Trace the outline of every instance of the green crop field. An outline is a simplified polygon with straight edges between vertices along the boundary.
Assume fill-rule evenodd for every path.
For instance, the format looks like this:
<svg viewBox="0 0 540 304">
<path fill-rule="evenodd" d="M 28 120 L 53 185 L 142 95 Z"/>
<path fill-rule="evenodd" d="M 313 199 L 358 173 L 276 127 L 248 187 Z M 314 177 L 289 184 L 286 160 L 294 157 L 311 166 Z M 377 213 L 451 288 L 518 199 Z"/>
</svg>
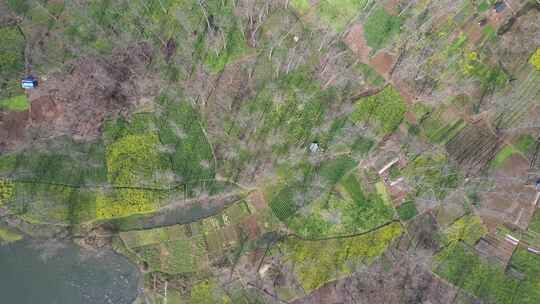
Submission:
<svg viewBox="0 0 540 304">
<path fill-rule="evenodd" d="M 331 188 L 322 196 L 303 208 L 294 216 L 287 220 L 287 227 L 302 237 L 311 238 L 329 237 L 343 235 L 348 235 L 366 231 L 382 225 L 392 220 L 393 216 L 393 211 L 383 195 L 376 191 L 366 191 L 360 184 L 356 175 L 352 172 L 343 177 L 335 187 L 335 189 Z"/>
<path fill-rule="evenodd" d="M 18 95 L 8 98 L 1 100 L 0 101 L 0 108 L 2 108 L 13 111 L 23 111 L 28 109 L 29 108 L 29 104 L 26 95 L 22 94 L 23 95 Z"/>
<path fill-rule="evenodd" d="M 517 249 L 511 259 L 511 265 L 520 271 L 524 272 L 526 276 L 521 282 L 512 276 L 505 274 L 504 270 L 500 265 L 491 263 L 482 259 L 469 249 L 458 243 L 447 248 L 436 257 L 439 263 L 436 267 L 436 272 L 444 278 L 483 300 L 490 301 L 497 303 L 534 303 L 540 299 L 540 295 L 534 284 L 538 284 L 538 277 L 534 270 L 538 264 L 537 256 L 528 252 L 523 249 Z"/>
<path fill-rule="evenodd" d="M 394 131 L 398 127 L 402 120 L 406 109 L 405 103 L 399 93 L 391 86 L 387 86 L 385 89 L 376 95 L 360 99 L 357 103 L 355 111 L 351 114 L 351 119 L 356 122 L 363 121 L 374 124 L 379 132 L 379 133 L 384 134 Z"/>
<path fill-rule="evenodd" d="M 495 1 L 251 0 L 7 0 L 0 3 L 0 252 L 9 252 L 25 242 L 40 244 L 25 249 L 49 252 L 59 242 L 76 242 L 83 257 L 90 248 L 99 258 L 111 248 L 128 259 L 142 280 L 132 291 L 122 288 L 94 302 L 262 304 L 266 303 L 343 302 L 464 303 L 540 303 L 537 256 L 531 253 L 539 245 L 540 213 L 532 204 L 538 164 L 535 160 L 539 132 L 540 52 L 537 36 L 540 31 L 538 1 Z M 0 272 L 0 280 L 40 291 L 32 282 L 14 282 L 19 276 Z M 46 299 L 13 299 L 2 292 L 0 303 L 51 302 Z M 21 80 L 30 74 L 40 81 L 37 88 L 21 89 Z M 509 233 L 522 241 L 511 252 L 502 239 Z M 78 282 L 78 269 L 57 269 Z M 81 294 L 97 286 L 83 278 Z M 62 302 L 62 291 L 50 290 Z M 398 163 L 380 171 L 393 158 Z"/>
<path fill-rule="evenodd" d="M 401 228 L 399 224 L 393 223 L 368 234 L 355 237 L 322 241 L 305 241 L 292 239 L 284 243 L 282 246 L 286 250 L 288 258 L 295 262 L 295 271 L 298 275 L 303 288 L 308 291 L 316 288 L 329 281 L 350 273 L 356 265 L 364 264 L 368 264 L 385 249 L 392 240 L 401 234 Z"/>
<path fill-rule="evenodd" d="M 417 215 L 417 210 L 414 204 L 414 202 L 410 201 L 408 201 L 402 204 L 401 204 L 397 210 L 400 219 L 405 221 L 409 220 L 413 218 Z"/>
<path fill-rule="evenodd" d="M 364 23 L 364 35 L 369 46 L 375 49 L 381 48 L 396 35 L 400 32 L 401 22 L 400 17 L 394 16 L 386 12 L 384 8 L 378 7 L 371 11 Z"/>
</svg>

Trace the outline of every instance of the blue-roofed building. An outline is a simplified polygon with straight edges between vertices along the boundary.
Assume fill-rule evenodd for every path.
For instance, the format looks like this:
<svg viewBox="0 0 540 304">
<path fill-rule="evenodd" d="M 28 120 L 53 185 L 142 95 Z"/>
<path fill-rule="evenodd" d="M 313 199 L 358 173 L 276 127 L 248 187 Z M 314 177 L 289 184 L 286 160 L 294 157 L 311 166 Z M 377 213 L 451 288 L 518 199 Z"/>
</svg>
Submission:
<svg viewBox="0 0 540 304">
<path fill-rule="evenodd" d="M 537 179 L 536 184 L 537 189 L 539 189 L 540 191 L 540 179 Z"/>
<path fill-rule="evenodd" d="M 25 89 L 30 89 L 34 88 L 38 86 L 38 81 L 34 77 L 30 75 L 23 79 L 22 79 L 21 83 L 21 87 Z"/>
<path fill-rule="evenodd" d="M 506 7 L 506 3 L 505 5 L 504 1 L 499 1 L 495 3 L 494 6 L 495 11 L 498 13 L 502 12 Z"/>
</svg>

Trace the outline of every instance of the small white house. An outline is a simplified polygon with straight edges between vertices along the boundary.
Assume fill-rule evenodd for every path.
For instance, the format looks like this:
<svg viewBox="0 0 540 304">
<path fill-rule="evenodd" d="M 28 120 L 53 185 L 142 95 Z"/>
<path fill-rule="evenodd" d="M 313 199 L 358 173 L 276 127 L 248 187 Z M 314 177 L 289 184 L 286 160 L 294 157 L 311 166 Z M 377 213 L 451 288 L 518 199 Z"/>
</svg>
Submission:
<svg viewBox="0 0 540 304">
<path fill-rule="evenodd" d="M 312 153 L 316 153 L 320 151 L 320 147 L 318 143 L 314 142 L 312 142 L 309 146 L 309 151 Z"/>
</svg>

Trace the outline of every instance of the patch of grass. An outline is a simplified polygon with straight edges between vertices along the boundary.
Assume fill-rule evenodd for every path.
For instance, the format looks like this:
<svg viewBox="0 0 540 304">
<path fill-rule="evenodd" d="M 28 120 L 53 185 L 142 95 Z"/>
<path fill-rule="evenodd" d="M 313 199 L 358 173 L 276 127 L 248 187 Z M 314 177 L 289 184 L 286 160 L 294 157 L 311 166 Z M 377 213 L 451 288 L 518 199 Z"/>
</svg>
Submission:
<svg viewBox="0 0 540 304">
<path fill-rule="evenodd" d="M 421 102 L 416 102 L 412 107 L 412 112 L 417 120 L 419 121 L 423 120 L 425 116 L 429 114 L 432 110 L 433 109 L 429 106 Z"/>
<path fill-rule="evenodd" d="M 487 61 L 482 54 L 473 51 L 471 52 L 464 52 L 458 62 L 458 67 L 461 74 L 466 77 L 473 77 L 480 81 L 482 88 L 486 90 L 489 90 L 501 87 L 507 82 L 508 76 L 500 66 L 492 66 L 484 61 Z"/>
<path fill-rule="evenodd" d="M 64 154 L 56 154 L 53 149 L 49 152 L 38 152 L 31 150 L 0 156 L 0 171 L 10 174 L 15 177 L 13 181 L 14 189 L 12 199 L 13 203 L 10 207 L 15 212 L 21 213 L 28 219 L 38 222 L 44 221 L 49 222 L 58 222 L 76 224 L 86 220 L 95 219 L 95 192 L 77 186 L 102 184 L 107 182 L 107 175 L 103 147 L 100 143 L 84 144 L 78 144 L 60 139 L 58 143 Z M 15 180 L 17 179 L 25 180 L 24 184 Z"/>
<path fill-rule="evenodd" d="M 344 0 L 340 1 L 324 0 L 320 0 L 317 5 L 316 12 L 325 23 L 330 25 L 336 32 L 340 32 L 344 30 L 346 26 L 361 10 L 365 9 L 367 5 L 371 1 L 367 0 Z"/>
<path fill-rule="evenodd" d="M 457 119 L 452 122 L 445 124 L 441 121 L 437 119 L 441 116 L 435 115 L 432 116 L 434 117 L 430 117 L 423 122 L 422 125 L 423 132 L 430 142 L 435 143 L 439 143 L 444 144 L 455 136 L 461 130 L 466 126 L 466 122 L 462 118 Z"/>
<path fill-rule="evenodd" d="M 7 4 L 10 10 L 14 12 L 19 15 L 24 15 L 30 8 L 29 0 L 7 0 Z"/>
<path fill-rule="evenodd" d="M 316 168 L 308 162 L 301 162 L 296 164 L 285 164 L 277 168 L 280 181 L 276 184 L 272 185 L 265 189 L 265 196 L 274 215 L 281 220 L 285 221 L 296 213 L 298 209 L 311 202 L 317 195 L 321 189 L 312 188 L 312 184 L 316 174 Z"/>
<path fill-rule="evenodd" d="M 456 37 L 452 43 L 448 45 L 444 51 L 444 54 L 446 57 L 451 56 L 459 52 L 461 52 L 463 47 L 467 41 L 468 37 L 465 33 L 461 32 L 458 37 Z"/>
<path fill-rule="evenodd" d="M 17 162 L 17 155 L 13 153 L 14 154 L 9 154 L 5 153 L 7 154 L 0 155 L 0 173 L 8 173 L 12 171 L 16 168 Z"/>
<path fill-rule="evenodd" d="M 460 176 L 458 172 L 448 161 L 445 155 L 441 154 L 436 154 L 432 155 L 426 154 L 415 156 L 412 160 L 411 160 L 403 172 L 406 177 L 415 185 L 416 196 L 421 196 L 426 195 L 433 196 L 438 199 L 444 198 L 449 191 L 457 186 L 460 180 Z"/>
<path fill-rule="evenodd" d="M 196 12 L 200 14 L 198 23 L 205 28 L 198 29 L 199 33 L 197 37 L 193 42 L 193 52 L 194 56 L 202 61 L 212 72 L 216 73 L 222 71 L 225 65 L 246 53 L 249 49 L 246 42 L 241 22 L 235 16 L 233 12 L 234 6 L 234 1 L 227 0 L 223 1 L 218 1 L 206 2 L 204 6 L 196 6 Z M 202 13 L 202 9 L 206 10 L 204 14 L 212 16 L 208 18 Z"/>
<path fill-rule="evenodd" d="M 358 63 L 355 67 L 363 76 L 367 83 L 375 87 L 379 87 L 383 85 L 385 83 L 385 79 L 379 74 L 370 66 L 366 64 L 362 63 Z"/>
<path fill-rule="evenodd" d="M 0 101 L 0 109 L 6 109 L 12 111 L 23 111 L 28 109 L 29 108 L 29 104 L 27 98 L 25 94 L 24 94 L 14 96 L 1 100 Z"/>
<path fill-rule="evenodd" d="M 63 224 L 76 223 L 77 219 L 77 215 L 71 212 L 72 204 L 78 204 L 85 205 L 90 202 L 83 201 L 84 197 L 79 196 L 79 190 L 75 188 L 67 187 L 56 185 L 25 183 L 14 183 L 14 190 L 9 210 L 20 215 L 20 217 L 31 223 L 54 223 Z"/>
<path fill-rule="evenodd" d="M 518 247 L 514 252 L 510 261 L 510 266 L 525 274 L 525 279 L 521 281 L 518 288 L 515 292 L 514 303 L 525 304 L 531 304 L 540 302 L 540 284 L 540 257 L 537 255 L 528 251 L 522 247 Z"/>
<path fill-rule="evenodd" d="M 289 187 L 283 189 L 276 195 L 270 201 L 269 205 L 273 212 L 276 217 L 282 221 L 284 221 L 295 214 L 298 209 L 294 201 L 293 193 Z"/>
<path fill-rule="evenodd" d="M 130 187 L 138 185 L 141 180 L 148 179 L 152 183 L 153 176 L 151 175 L 157 170 L 161 169 L 163 164 L 160 162 L 157 145 L 159 144 L 158 138 L 155 134 L 150 133 L 139 135 L 128 135 L 114 142 L 107 146 L 107 164 L 108 178 L 111 183 L 117 186 L 126 186 Z"/>
<path fill-rule="evenodd" d="M 287 222 L 289 229 L 302 236 L 308 238 L 318 238 L 326 236 L 348 235 L 368 230 L 381 225 L 391 220 L 393 215 L 393 210 L 384 200 L 383 196 L 379 193 L 375 192 L 367 192 L 363 189 L 354 173 L 351 173 L 340 179 L 339 183 L 336 190 L 330 190 L 321 195 L 311 203 L 298 212 L 290 219 Z"/>
<path fill-rule="evenodd" d="M 447 242 L 455 242 L 462 241 L 472 246 L 484 235 L 488 232 L 486 228 L 479 217 L 475 215 L 467 215 L 462 217 L 456 221 L 446 230 L 444 234 Z"/>
<path fill-rule="evenodd" d="M 398 165 L 392 165 L 388 170 L 388 175 L 390 179 L 395 179 L 399 178 L 402 174 L 401 169 Z"/>
<path fill-rule="evenodd" d="M 352 199 L 354 201 L 358 204 L 363 204 L 367 203 L 366 198 L 362 190 L 355 174 L 353 173 L 352 173 L 342 179 L 341 184 Z"/>
<path fill-rule="evenodd" d="M 418 212 L 413 201 L 408 201 L 404 203 L 403 203 L 397 208 L 397 212 L 399 216 L 400 219 L 404 221 L 408 221 L 416 216 Z"/>
<path fill-rule="evenodd" d="M 228 31 L 226 35 L 226 40 L 224 44 L 221 49 L 216 52 L 209 52 L 205 58 L 204 63 L 210 67 L 212 71 L 216 73 L 222 71 L 227 63 L 229 63 L 248 51 L 248 48 L 246 43 L 245 38 L 238 25 L 234 25 Z"/>
<path fill-rule="evenodd" d="M 259 134 L 263 136 L 272 131 L 281 131 L 284 140 L 283 144 L 287 147 L 294 145 L 306 145 L 312 138 L 312 129 L 323 121 L 325 110 L 328 104 L 334 96 L 330 95 L 328 91 L 322 91 L 318 82 L 313 80 L 308 69 L 299 69 L 292 72 L 279 78 L 275 85 L 269 84 L 256 101 L 257 110 L 264 113 L 263 125 Z M 277 91 L 272 87 L 277 86 Z M 310 91 L 310 95 L 305 93 Z"/>
<path fill-rule="evenodd" d="M 392 219 L 393 214 L 393 210 L 385 201 L 379 193 L 369 193 L 358 200 L 348 201 L 350 200 L 340 201 L 331 201 L 330 206 L 337 210 L 341 211 L 342 216 L 341 223 L 342 221 L 343 230 L 349 233 L 353 233 L 368 230 L 385 223 Z"/>
<path fill-rule="evenodd" d="M 92 184 L 103 183 L 107 181 L 107 174 L 105 166 L 105 152 L 102 144 L 98 142 L 90 144 L 74 144 L 68 141 L 61 140 L 62 147 L 63 151 L 39 152 L 32 150 L 25 151 L 17 154 L 12 154 L 0 157 L 0 170 L 4 172 L 10 172 L 25 179 L 40 182 L 45 182 L 71 185 Z"/>
<path fill-rule="evenodd" d="M 416 124 L 408 124 L 407 131 L 409 135 L 413 136 L 417 136 L 420 132 L 421 131 L 420 127 Z"/>
<path fill-rule="evenodd" d="M 306 241 L 290 238 L 281 244 L 286 253 L 286 257 L 294 263 L 295 267 L 295 271 L 302 286 L 308 292 L 317 288 L 329 281 L 354 271 L 359 264 L 363 264 L 370 263 L 376 257 L 382 253 L 393 239 L 401 234 L 401 226 L 397 223 L 392 223 L 380 229 L 365 235 L 340 239 L 335 239 L 323 241 Z"/>
<path fill-rule="evenodd" d="M 403 119 L 406 108 L 405 104 L 401 96 L 392 86 L 388 86 L 376 95 L 362 98 L 356 103 L 355 111 L 351 115 L 351 120 L 355 122 L 362 121 L 369 122 L 375 124 L 379 133 L 386 134 L 394 131 L 399 125 Z"/>
<path fill-rule="evenodd" d="M 483 37 L 482 39 L 482 43 L 486 41 L 489 41 L 495 39 L 497 36 L 497 31 L 490 25 L 486 25 L 482 30 Z"/>
<path fill-rule="evenodd" d="M 320 176 L 324 178 L 330 185 L 334 185 L 350 170 L 358 163 L 356 161 L 348 156 L 343 155 L 336 158 L 323 162 L 320 167 L 319 172 Z"/>
<path fill-rule="evenodd" d="M 333 232 L 332 223 L 331 223 L 323 218 L 320 213 L 314 210 L 314 211 L 307 215 L 302 215 L 296 216 L 290 219 L 287 223 L 288 228 L 300 235 L 304 237 L 312 237 L 314 238 L 326 236 Z"/>
<path fill-rule="evenodd" d="M 540 233 L 540 209 L 538 209 L 534 212 L 533 216 L 530 221 L 527 229 L 535 232 Z"/>
<path fill-rule="evenodd" d="M 12 197 L 13 193 L 14 186 L 12 182 L 6 179 L 0 178 L 0 206 L 7 202 L 11 197 Z"/>
<path fill-rule="evenodd" d="M 432 111 L 427 107 L 425 108 L 426 112 L 420 118 L 421 123 L 420 126 L 422 130 L 422 134 L 427 138 L 429 142 L 436 144 L 445 144 L 461 131 L 461 130 L 468 124 L 452 110 L 456 108 L 460 109 L 466 106 L 466 100 L 460 96 L 454 98 L 452 104 L 444 104 L 438 107 L 436 110 Z"/>
<path fill-rule="evenodd" d="M 497 168 L 501 166 L 505 161 L 510 156 L 515 153 L 515 148 L 509 145 L 505 145 L 502 149 L 499 150 L 495 156 L 490 162 L 490 167 L 495 168 Z"/>
<path fill-rule="evenodd" d="M 521 152 L 525 154 L 528 154 L 534 146 L 535 144 L 535 139 L 529 134 L 524 134 L 519 137 L 514 145 L 515 148 Z"/>
<path fill-rule="evenodd" d="M 534 53 L 533 53 L 529 59 L 529 63 L 538 70 L 540 70 L 540 47 L 538 47 Z"/>
<path fill-rule="evenodd" d="M 514 268 L 532 278 L 540 279 L 540 256 L 537 255 L 528 251 L 526 248 L 520 246 L 516 248 L 516 249 L 510 260 L 510 266 Z M 540 289 L 539 291 L 536 293 L 540 293 Z"/>
<path fill-rule="evenodd" d="M 0 41 L 3 41 L 0 45 L 0 100 L 1 100 L 22 94 L 22 90 L 19 85 L 20 78 L 24 71 L 24 60 L 23 53 L 25 46 L 24 38 L 15 26 L 6 26 L 4 27 L 0 27 Z"/>
<path fill-rule="evenodd" d="M 482 2 L 477 3 L 477 11 L 480 13 L 484 12 L 488 10 L 490 6 L 490 1 L 486 0 L 480 1 Z"/>
<path fill-rule="evenodd" d="M 290 5 L 291 5 L 302 14 L 306 13 L 310 8 L 311 7 L 310 0 L 292 0 L 290 1 Z"/>
<path fill-rule="evenodd" d="M 402 21 L 400 17 L 391 15 L 386 12 L 383 7 L 376 7 L 370 14 L 364 23 L 364 36 L 366 39 L 367 44 L 375 50 L 384 47 L 387 42 L 400 32 Z"/>
<path fill-rule="evenodd" d="M 166 112 L 159 120 L 159 130 L 158 132 L 160 143 L 166 145 L 174 147 L 174 151 L 170 156 L 172 163 L 172 169 L 183 183 L 196 186 L 201 180 L 213 180 L 215 173 L 215 166 L 211 147 L 204 132 L 203 123 L 199 114 L 187 101 L 175 102 L 163 95 L 160 100 L 164 107 Z M 211 187 L 210 182 L 207 186 Z"/>
<path fill-rule="evenodd" d="M 190 291 L 190 296 L 187 302 L 189 304 L 227 304 L 231 303 L 229 297 L 212 281 L 206 280 L 201 282 L 200 282 L 193 286 Z"/>
<path fill-rule="evenodd" d="M 115 186 L 126 187 L 135 187 L 140 186 L 151 187 L 153 186 L 158 187 L 162 186 L 160 179 L 156 177 L 155 173 L 165 169 L 167 164 L 162 155 L 159 155 L 157 146 L 159 143 L 157 135 L 150 133 L 145 134 L 128 135 L 113 142 L 107 147 L 107 174 L 109 182 Z M 96 199 L 96 203 L 97 209 L 96 213 L 98 218 L 108 218 L 125 216 L 134 213 L 138 213 L 152 211 L 157 207 L 160 196 L 157 192 L 133 188 L 120 189 L 111 193 L 99 192 Z"/>
<path fill-rule="evenodd" d="M 161 265 L 160 250 L 159 245 L 148 245 L 146 246 L 138 247 L 135 251 L 138 257 L 142 260 L 148 264 L 150 270 L 154 271 L 158 271 L 161 269 Z"/>
<path fill-rule="evenodd" d="M 460 243 L 456 243 L 447 247 L 435 257 L 437 264 L 435 268 L 435 272 L 442 277 L 459 287 L 469 292 L 473 295 L 491 303 L 512 303 L 514 298 L 514 294 L 520 283 L 515 279 L 505 275 L 504 269 L 498 264 L 494 264 L 483 260 L 472 251 L 467 248 Z"/>
<path fill-rule="evenodd" d="M 183 239 L 172 241 L 168 241 L 161 244 L 161 250 L 163 258 L 161 270 L 167 273 L 175 274 L 180 273 L 192 273 L 197 271 L 197 261 L 192 253 L 193 249 L 192 245 L 190 241 L 191 240 Z"/>
<path fill-rule="evenodd" d="M 390 206 L 392 203 L 392 202 L 391 198 L 388 192 L 384 183 L 385 182 L 380 181 L 375 184 L 375 188 L 378 194 L 382 199 L 385 204 Z"/>
<path fill-rule="evenodd" d="M 361 155 L 366 155 L 371 150 L 375 143 L 375 141 L 369 138 L 362 136 L 360 136 L 356 138 L 351 147 L 352 152 L 357 152 Z"/>
</svg>

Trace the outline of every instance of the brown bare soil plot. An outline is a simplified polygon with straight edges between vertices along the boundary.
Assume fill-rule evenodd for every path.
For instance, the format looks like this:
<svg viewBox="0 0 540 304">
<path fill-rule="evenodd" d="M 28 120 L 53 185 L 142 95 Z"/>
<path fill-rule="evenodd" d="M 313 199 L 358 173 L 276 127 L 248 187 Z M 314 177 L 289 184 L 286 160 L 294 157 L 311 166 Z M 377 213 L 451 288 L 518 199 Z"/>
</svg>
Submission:
<svg viewBox="0 0 540 304">
<path fill-rule="evenodd" d="M 25 128 L 29 118 L 29 110 L 19 112 L 4 112 L 0 111 L 0 151 L 11 148 L 15 144 L 23 140 Z"/>
<path fill-rule="evenodd" d="M 357 55 L 361 62 L 365 63 L 369 63 L 369 54 L 371 50 L 366 41 L 364 37 L 362 24 L 357 23 L 352 25 L 346 35 L 343 39 L 344 43 L 352 50 L 355 55 Z"/>
<path fill-rule="evenodd" d="M 12 147 L 15 140 L 24 138 L 24 130 L 32 129 L 33 140 L 64 135 L 68 135 L 77 140 L 90 140 L 96 138 L 100 133 L 102 124 L 107 117 L 126 114 L 144 100 L 144 96 L 156 94 L 151 81 L 145 78 L 144 68 L 151 60 L 150 55 L 150 47 L 145 44 L 139 44 L 132 47 L 115 51 L 108 60 L 91 57 L 82 57 L 67 63 L 65 67 L 66 71 L 52 73 L 42 80 L 39 87 L 29 91 L 30 108 L 27 114 L 21 113 L 5 112 L 1 114 L 4 118 L 0 120 L 8 132 L 0 132 L 0 147 L 6 148 Z"/>
<path fill-rule="evenodd" d="M 446 149 L 450 155 L 450 156 L 462 169 L 466 174 L 476 174 L 486 167 L 489 162 L 495 155 L 500 144 L 498 137 L 493 134 L 488 128 L 480 124 L 467 126 L 446 144 Z"/>
<path fill-rule="evenodd" d="M 534 211 L 533 201 L 535 197 L 536 193 L 534 188 L 525 185 L 524 180 L 527 175 L 529 164 L 527 160 L 518 154 L 512 154 L 504 163 L 493 175 L 494 183 L 493 188 L 482 194 L 481 206 L 478 210 L 479 214 L 483 219 L 489 230 L 494 231 L 498 224 L 510 223 L 526 229 L 528 221 Z"/>
<path fill-rule="evenodd" d="M 387 78 L 391 70 L 394 63 L 394 57 L 390 54 L 384 51 L 378 51 L 371 59 L 370 64 L 377 72 Z"/>
</svg>

